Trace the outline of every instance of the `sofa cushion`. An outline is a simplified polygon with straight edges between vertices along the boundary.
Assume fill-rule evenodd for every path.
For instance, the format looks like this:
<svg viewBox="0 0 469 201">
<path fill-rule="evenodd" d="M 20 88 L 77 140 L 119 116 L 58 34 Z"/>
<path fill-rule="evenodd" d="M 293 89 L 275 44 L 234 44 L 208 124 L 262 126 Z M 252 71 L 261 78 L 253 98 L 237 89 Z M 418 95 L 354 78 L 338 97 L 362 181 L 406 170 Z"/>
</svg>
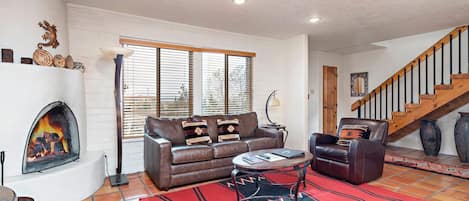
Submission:
<svg viewBox="0 0 469 201">
<path fill-rule="evenodd" d="M 238 119 L 234 119 L 228 120 L 217 119 L 218 135 L 218 142 L 229 141 L 236 141 L 240 140 L 239 131 L 239 121 Z"/>
<path fill-rule="evenodd" d="M 185 143 L 185 138 L 183 129 L 181 125 L 181 122 L 187 119 L 171 119 L 159 118 L 147 117 L 146 119 L 145 128 L 146 132 L 150 135 L 157 135 L 164 138 L 168 140 L 174 145 L 184 145 Z"/>
<path fill-rule="evenodd" d="M 349 163 L 348 156 L 348 151 L 349 147 L 335 144 L 329 144 L 325 145 L 317 145 L 315 151 L 317 156 L 315 157 L 318 157 L 344 163 Z"/>
<path fill-rule="evenodd" d="M 206 120 L 189 120 L 185 121 L 182 121 L 182 125 L 184 132 L 186 143 L 187 145 L 202 144 L 208 144 L 212 143 L 212 141 L 208 133 L 208 129 L 207 122 Z"/>
<path fill-rule="evenodd" d="M 242 153 L 248 152 L 248 146 L 245 142 L 241 141 L 229 141 L 225 142 L 221 142 L 212 144 L 214 158 L 223 158 L 228 157 L 235 156 Z"/>
<path fill-rule="evenodd" d="M 277 148 L 277 142 L 275 138 L 266 137 L 262 137 L 258 138 L 246 138 L 241 140 L 248 144 L 249 151 L 253 151 L 262 149 L 266 149 Z"/>
<path fill-rule="evenodd" d="M 208 128 L 208 132 L 212 142 L 218 142 L 218 132 L 217 123 L 217 119 L 222 119 L 225 117 L 221 115 L 203 116 L 198 116 L 196 115 L 191 118 L 194 120 L 206 120 L 207 122 Z"/>
<path fill-rule="evenodd" d="M 211 147 L 206 145 L 193 145 L 189 146 L 178 146 L 174 147 L 171 149 L 172 155 L 172 163 L 175 164 L 180 164 L 193 162 L 204 161 L 213 159 L 213 152 Z"/>
<path fill-rule="evenodd" d="M 240 137 L 242 138 L 253 137 L 255 133 L 255 131 L 258 127 L 258 122 L 257 115 L 254 111 L 249 113 L 242 114 L 236 115 L 228 115 L 224 118 L 227 119 L 238 119 L 239 121 L 239 125 Z"/>
</svg>

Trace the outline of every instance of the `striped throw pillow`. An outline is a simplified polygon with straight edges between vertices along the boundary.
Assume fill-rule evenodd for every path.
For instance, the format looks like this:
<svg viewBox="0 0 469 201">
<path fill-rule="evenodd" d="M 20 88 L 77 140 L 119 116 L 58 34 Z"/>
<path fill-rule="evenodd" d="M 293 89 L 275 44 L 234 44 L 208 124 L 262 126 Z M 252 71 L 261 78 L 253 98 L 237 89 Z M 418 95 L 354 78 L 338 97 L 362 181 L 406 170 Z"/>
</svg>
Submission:
<svg viewBox="0 0 469 201">
<path fill-rule="evenodd" d="M 207 122 L 206 120 L 203 120 L 199 121 L 182 121 L 182 125 L 184 132 L 186 143 L 187 145 L 202 144 L 208 144 L 212 143 L 212 141 L 208 133 L 208 129 Z"/>
<path fill-rule="evenodd" d="M 240 140 L 239 131 L 239 120 L 237 119 L 227 120 L 217 119 L 218 133 L 218 140 L 219 142 L 228 141 L 235 141 Z"/>
</svg>

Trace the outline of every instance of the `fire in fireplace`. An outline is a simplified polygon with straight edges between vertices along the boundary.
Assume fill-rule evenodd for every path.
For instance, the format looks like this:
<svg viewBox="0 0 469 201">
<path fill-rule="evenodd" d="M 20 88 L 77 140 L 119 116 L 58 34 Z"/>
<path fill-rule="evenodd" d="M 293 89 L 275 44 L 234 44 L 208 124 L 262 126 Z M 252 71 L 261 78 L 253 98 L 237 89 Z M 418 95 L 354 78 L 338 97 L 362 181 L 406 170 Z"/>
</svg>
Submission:
<svg viewBox="0 0 469 201">
<path fill-rule="evenodd" d="M 72 111 L 64 102 L 57 101 L 48 105 L 42 110 L 36 118 L 30 131 L 25 151 L 23 163 L 23 174 L 35 172 L 65 164 L 75 160 L 79 158 L 79 138 L 78 125 L 75 117 Z"/>
</svg>

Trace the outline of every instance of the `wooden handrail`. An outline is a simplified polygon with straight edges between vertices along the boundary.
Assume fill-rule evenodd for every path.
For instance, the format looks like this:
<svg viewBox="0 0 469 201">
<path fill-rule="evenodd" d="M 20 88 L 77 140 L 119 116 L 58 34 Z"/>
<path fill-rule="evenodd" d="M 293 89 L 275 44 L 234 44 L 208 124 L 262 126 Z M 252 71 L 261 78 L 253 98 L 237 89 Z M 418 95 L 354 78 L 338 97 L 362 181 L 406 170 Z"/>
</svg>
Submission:
<svg viewBox="0 0 469 201">
<path fill-rule="evenodd" d="M 438 51 L 442 46 L 442 44 L 449 44 L 451 35 L 455 40 L 458 36 L 459 31 L 464 32 L 468 27 L 467 25 L 463 25 L 455 28 L 449 33 L 442 38 L 433 45 L 402 68 L 397 72 L 387 79 L 377 87 L 364 96 L 365 97 L 354 102 L 351 106 L 351 110 L 354 111 L 358 109 L 362 105 L 369 101 L 370 97 L 381 92 L 381 90 L 387 86 L 391 85 L 393 81 L 399 77 L 403 77 L 405 71 L 408 72 L 414 68 L 418 67 L 418 61 L 424 61 L 426 56 L 429 56 L 433 54 L 433 51 Z M 435 50 L 434 49 L 435 46 Z"/>
</svg>

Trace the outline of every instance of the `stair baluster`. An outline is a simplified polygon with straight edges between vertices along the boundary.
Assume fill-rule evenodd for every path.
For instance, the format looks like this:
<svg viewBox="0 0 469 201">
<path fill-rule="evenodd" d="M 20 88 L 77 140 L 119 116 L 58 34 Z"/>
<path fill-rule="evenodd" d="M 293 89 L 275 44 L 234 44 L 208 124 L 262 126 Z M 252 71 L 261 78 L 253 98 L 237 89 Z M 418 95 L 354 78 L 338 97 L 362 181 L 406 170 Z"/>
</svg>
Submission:
<svg viewBox="0 0 469 201">
<path fill-rule="evenodd" d="M 363 118 L 367 119 L 366 118 L 366 98 L 363 102 Z"/>
<path fill-rule="evenodd" d="M 381 121 L 382 117 L 382 89 L 380 86 L 380 95 L 379 93 L 380 101 L 380 113 L 379 118 Z"/>
<path fill-rule="evenodd" d="M 397 112 L 400 112 L 400 76 L 398 73 L 397 78 L 397 85 L 398 83 L 397 90 L 398 88 L 397 95 Z"/>
<path fill-rule="evenodd" d="M 413 71 L 414 72 L 413 68 L 413 64 L 411 64 L 411 71 L 410 69 L 411 73 L 411 99 L 410 103 L 413 104 L 414 102 L 414 88 L 413 86 L 414 82 L 413 78 L 414 80 L 414 75 Z"/>
<path fill-rule="evenodd" d="M 391 83 L 392 87 L 391 85 L 391 112 L 394 112 L 394 77 L 392 77 L 391 80 L 392 80 Z"/>
<path fill-rule="evenodd" d="M 426 62 L 425 70 L 426 68 L 425 72 L 426 76 L 425 74 L 426 80 L 425 78 L 426 82 L 426 86 L 425 90 L 426 88 L 426 92 L 427 96 L 429 94 L 428 89 L 428 56 L 426 53 L 425 58 L 425 64 Z"/>
<path fill-rule="evenodd" d="M 435 94 L 436 78 L 436 48 L 434 45 L 433 50 L 433 57 L 432 55 L 433 59 L 433 94 Z"/>
<path fill-rule="evenodd" d="M 458 69 L 458 74 L 461 74 L 462 73 L 461 68 L 462 59 L 461 56 L 461 30 L 458 30 L 458 59 L 459 57 L 458 62 L 459 62 Z"/>
<path fill-rule="evenodd" d="M 444 75 L 443 71 L 444 73 L 445 59 L 445 53 L 444 55 L 445 51 L 444 49 L 445 44 L 443 42 L 441 45 L 441 85 L 445 84 L 443 76 Z"/>
<path fill-rule="evenodd" d="M 407 69 L 405 66 L 404 71 L 404 105 L 407 104 Z"/>
<path fill-rule="evenodd" d="M 376 121 L 377 117 L 377 98 L 376 97 L 377 95 L 375 90 L 374 97 L 374 118 Z"/>
<path fill-rule="evenodd" d="M 385 91 L 386 95 L 385 98 L 386 96 L 385 103 L 385 119 L 388 119 L 388 83 L 386 83 L 385 86 Z"/>
<path fill-rule="evenodd" d="M 418 93 L 420 96 L 421 92 L 421 65 L 420 56 L 418 59 Z"/>
<path fill-rule="evenodd" d="M 360 119 L 361 119 L 361 103 L 358 107 L 357 112 L 357 118 Z"/>
<path fill-rule="evenodd" d="M 368 95 L 369 101 L 369 119 L 371 119 L 371 114 L 372 110 L 371 103 L 371 94 Z"/>
<path fill-rule="evenodd" d="M 451 77 L 453 70 L 453 45 L 452 46 L 453 38 L 451 33 L 450 36 L 450 75 L 449 73 L 450 79 L 450 84 L 452 83 L 452 79 Z"/>
</svg>

